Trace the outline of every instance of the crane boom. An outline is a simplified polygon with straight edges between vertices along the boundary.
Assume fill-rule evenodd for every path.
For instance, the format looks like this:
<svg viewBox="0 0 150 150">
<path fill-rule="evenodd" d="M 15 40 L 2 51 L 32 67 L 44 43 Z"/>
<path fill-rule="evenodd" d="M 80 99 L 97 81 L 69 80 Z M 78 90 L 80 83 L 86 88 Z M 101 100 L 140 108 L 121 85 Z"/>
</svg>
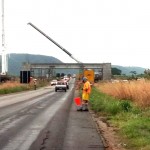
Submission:
<svg viewBox="0 0 150 150">
<path fill-rule="evenodd" d="M 73 59 L 78 63 L 82 63 L 81 62 L 74 58 L 70 52 L 69 52 L 64 48 L 56 42 L 42 31 L 36 27 L 36 26 L 29 22 L 29 23 L 27 24 L 31 26 L 43 35 L 57 46 L 61 49 Z"/>
</svg>

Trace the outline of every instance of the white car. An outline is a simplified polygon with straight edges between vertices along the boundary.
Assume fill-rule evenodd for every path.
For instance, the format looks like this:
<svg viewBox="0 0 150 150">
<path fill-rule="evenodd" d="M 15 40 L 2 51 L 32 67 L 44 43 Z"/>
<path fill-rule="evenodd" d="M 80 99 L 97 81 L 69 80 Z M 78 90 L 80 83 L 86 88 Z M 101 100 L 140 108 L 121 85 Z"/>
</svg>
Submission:
<svg viewBox="0 0 150 150">
<path fill-rule="evenodd" d="M 55 92 L 57 92 L 57 90 L 62 90 L 66 92 L 67 90 L 67 86 L 65 82 L 63 81 L 58 81 L 55 87 Z"/>
<path fill-rule="evenodd" d="M 52 85 L 50 86 L 56 85 L 57 84 L 57 80 L 52 80 L 50 84 Z"/>
</svg>

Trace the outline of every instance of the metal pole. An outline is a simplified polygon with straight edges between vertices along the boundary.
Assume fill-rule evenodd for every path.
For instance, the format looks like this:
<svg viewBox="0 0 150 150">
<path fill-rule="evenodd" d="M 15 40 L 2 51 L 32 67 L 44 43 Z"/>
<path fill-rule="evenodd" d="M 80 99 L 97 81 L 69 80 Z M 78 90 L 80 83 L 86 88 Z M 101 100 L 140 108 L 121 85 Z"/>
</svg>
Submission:
<svg viewBox="0 0 150 150">
<path fill-rule="evenodd" d="M 2 0 L 2 70 L 1 74 L 2 74 L 6 75 L 8 70 L 7 63 L 6 51 L 5 46 L 5 36 L 4 23 L 4 0 Z"/>
<path fill-rule="evenodd" d="M 2 2 L 1 7 L 2 5 L 2 47 L 4 47 L 5 43 L 4 38 L 5 40 L 4 35 L 4 0 L 0 1 Z"/>
</svg>

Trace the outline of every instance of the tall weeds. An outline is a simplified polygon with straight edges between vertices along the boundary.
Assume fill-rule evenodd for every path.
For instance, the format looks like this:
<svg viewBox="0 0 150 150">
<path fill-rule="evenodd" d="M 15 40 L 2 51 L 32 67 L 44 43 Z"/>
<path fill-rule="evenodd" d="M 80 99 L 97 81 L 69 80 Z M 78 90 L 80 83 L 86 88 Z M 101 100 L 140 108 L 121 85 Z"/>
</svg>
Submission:
<svg viewBox="0 0 150 150">
<path fill-rule="evenodd" d="M 0 86 L 0 94 L 5 94 L 17 92 L 27 90 L 31 89 L 30 88 L 27 84 L 20 84 L 20 83 L 16 81 L 10 82 L 12 81 L 9 81 L 5 83 L 1 83 Z"/>
<path fill-rule="evenodd" d="M 130 100 L 137 104 L 138 105 L 142 107 L 146 107 L 150 106 L 150 81 L 131 81 L 129 82 L 123 82 L 113 83 L 109 82 L 105 83 L 100 83 L 96 85 L 99 90 L 102 91 L 102 92 L 115 97 L 121 99 Z"/>
</svg>

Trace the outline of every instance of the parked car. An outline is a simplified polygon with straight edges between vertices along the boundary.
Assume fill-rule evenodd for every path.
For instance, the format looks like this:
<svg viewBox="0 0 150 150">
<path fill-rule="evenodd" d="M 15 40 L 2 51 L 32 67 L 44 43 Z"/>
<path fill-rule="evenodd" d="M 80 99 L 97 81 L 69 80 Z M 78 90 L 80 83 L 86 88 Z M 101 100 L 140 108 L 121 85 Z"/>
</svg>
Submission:
<svg viewBox="0 0 150 150">
<path fill-rule="evenodd" d="M 65 82 L 63 81 L 58 81 L 55 87 L 55 92 L 59 91 L 57 90 L 62 90 L 66 92 L 67 90 L 67 86 Z"/>
<path fill-rule="evenodd" d="M 50 86 L 56 85 L 57 84 L 57 80 L 52 80 L 50 84 L 52 85 Z"/>
</svg>

